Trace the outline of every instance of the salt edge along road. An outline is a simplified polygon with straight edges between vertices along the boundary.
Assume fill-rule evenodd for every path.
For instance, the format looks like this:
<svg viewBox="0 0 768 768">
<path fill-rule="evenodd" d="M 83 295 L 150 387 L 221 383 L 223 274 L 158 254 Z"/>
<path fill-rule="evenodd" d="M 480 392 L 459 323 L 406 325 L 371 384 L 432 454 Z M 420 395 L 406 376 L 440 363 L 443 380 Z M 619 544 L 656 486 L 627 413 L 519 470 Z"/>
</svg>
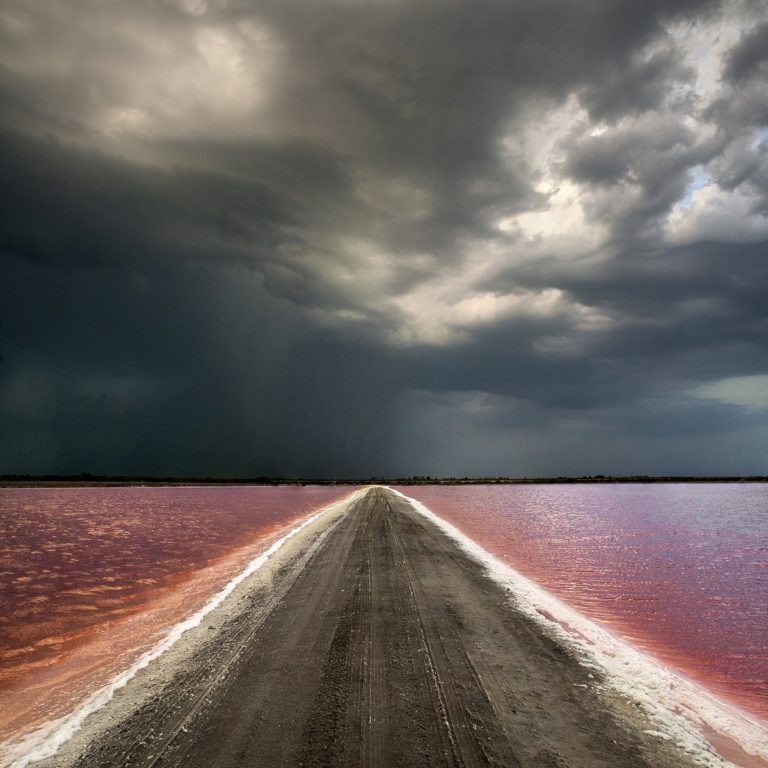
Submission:
<svg viewBox="0 0 768 768">
<path fill-rule="evenodd" d="M 515 597 L 488 575 L 484 567 L 398 493 L 376 486 L 355 494 L 294 537 L 197 629 L 141 673 L 51 758 L 35 764 L 43 767 L 166 766 L 427 766 L 541 766 L 545 768 L 655 768 L 726 764 L 711 753 L 690 754 L 660 733 L 631 699 L 608 692 L 595 669 L 515 607 Z"/>
</svg>

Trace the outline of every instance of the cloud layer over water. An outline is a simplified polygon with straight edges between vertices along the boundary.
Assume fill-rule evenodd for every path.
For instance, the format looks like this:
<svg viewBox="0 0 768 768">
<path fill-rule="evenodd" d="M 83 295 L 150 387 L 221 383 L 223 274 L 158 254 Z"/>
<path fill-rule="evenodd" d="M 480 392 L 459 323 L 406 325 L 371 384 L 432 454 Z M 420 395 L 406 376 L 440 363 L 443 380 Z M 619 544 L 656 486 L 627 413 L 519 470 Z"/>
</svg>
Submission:
<svg viewBox="0 0 768 768">
<path fill-rule="evenodd" d="M 478 2 L 145 0 L 129 3 L 82 0 L 73 6 L 8 0 L 0 11 L 0 397 L 0 471 L 348 475 L 398 474 L 767 473 L 768 412 L 762 387 L 768 372 L 768 28 L 759 2 L 486 0 Z"/>
</svg>

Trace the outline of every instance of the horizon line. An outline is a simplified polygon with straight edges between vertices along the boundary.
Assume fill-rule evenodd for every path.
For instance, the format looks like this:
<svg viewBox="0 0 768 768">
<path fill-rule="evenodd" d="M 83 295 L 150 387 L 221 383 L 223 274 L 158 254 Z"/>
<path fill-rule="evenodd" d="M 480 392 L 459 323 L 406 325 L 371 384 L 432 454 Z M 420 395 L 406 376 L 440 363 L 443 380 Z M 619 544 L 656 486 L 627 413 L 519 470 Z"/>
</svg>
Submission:
<svg viewBox="0 0 768 768">
<path fill-rule="evenodd" d="M 91 485 L 114 484 L 129 485 L 133 484 L 224 485 L 300 485 L 421 484 L 543 484 L 566 483 L 663 483 L 686 482 L 768 482 L 768 475 L 608 475 L 602 474 L 586 475 L 514 476 L 489 475 L 485 476 L 446 476 L 414 475 L 398 477 L 390 477 L 373 475 L 364 477 L 300 477 L 269 475 L 247 476 L 159 475 L 97 474 L 86 472 L 77 474 L 45 474 L 9 473 L 0 475 L 0 485 L 51 484 L 72 484 Z"/>
</svg>

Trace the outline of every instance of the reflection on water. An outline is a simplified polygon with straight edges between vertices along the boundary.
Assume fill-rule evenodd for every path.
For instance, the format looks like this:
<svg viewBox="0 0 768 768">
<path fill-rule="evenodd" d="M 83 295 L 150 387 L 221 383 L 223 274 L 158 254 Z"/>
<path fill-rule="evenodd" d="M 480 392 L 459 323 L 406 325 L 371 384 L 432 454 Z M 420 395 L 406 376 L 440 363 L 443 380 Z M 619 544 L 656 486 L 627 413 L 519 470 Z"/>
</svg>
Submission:
<svg viewBox="0 0 768 768">
<path fill-rule="evenodd" d="M 102 685 L 163 636 L 167 628 L 202 605 L 296 519 L 346 494 L 348 489 L 328 487 L 115 487 L 107 488 L 60 488 L 0 489 L 0 695 L 13 705 L 0 711 L 0 740 L 64 713 L 91 691 Z"/>
<path fill-rule="evenodd" d="M 419 500 L 497 556 L 586 615 L 605 624 L 638 646 L 760 717 L 768 718 L 768 484 L 658 484 L 598 485 L 420 486 L 399 489 Z"/>
</svg>

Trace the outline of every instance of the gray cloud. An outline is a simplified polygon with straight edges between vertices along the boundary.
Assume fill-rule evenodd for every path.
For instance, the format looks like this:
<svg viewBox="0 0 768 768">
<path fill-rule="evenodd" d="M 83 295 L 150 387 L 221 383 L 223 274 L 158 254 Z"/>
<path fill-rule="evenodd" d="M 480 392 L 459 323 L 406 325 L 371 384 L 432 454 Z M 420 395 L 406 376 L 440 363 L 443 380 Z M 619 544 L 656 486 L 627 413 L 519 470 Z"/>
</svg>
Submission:
<svg viewBox="0 0 768 768">
<path fill-rule="evenodd" d="M 745 32 L 739 42 L 728 54 L 723 74 L 732 81 L 739 81 L 765 74 L 768 63 L 768 22 L 764 22 Z"/>
<path fill-rule="evenodd" d="M 702 386 L 768 372 L 764 341 L 768 196 L 765 120 L 765 26 L 750 3 L 690 0 L 543 2 L 341 2 L 150 0 L 135 3 L 87 2 L 66 13 L 54 3 L 7 2 L 0 13 L 0 287 L 0 471 L 285 474 L 654 472 L 764 472 L 764 414 L 759 407 L 702 397 Z"/>
<path fill-rule="evenodd" d="M 256 181 L 186 168 L 145 169 L 115 158 L 62 146 L 56 139 L 43 141 L 7 135 L 2 143 L 0 170 L 7 184 L 0 233 L 0 247 L 28 258 L 62 266 L 140 264 L 179 258 L 228 257 L 248 261 L 285 240 L 281 232 L 294 218 L 290 208 L 278 191 Z"/>
<path fill-rule="evenodd" d="M 594 120 L 614 121 L 627 114 L 638 114 L 662 106 L 675 83 L 690 81 L 695 75 L 695 70 L 682 62 L 673 47 L 652 53 L 648 58 L 631 60 L 623 67 L 608 68 L 586 86 L 580 94 L 580 99 Z"/>
</svg>

